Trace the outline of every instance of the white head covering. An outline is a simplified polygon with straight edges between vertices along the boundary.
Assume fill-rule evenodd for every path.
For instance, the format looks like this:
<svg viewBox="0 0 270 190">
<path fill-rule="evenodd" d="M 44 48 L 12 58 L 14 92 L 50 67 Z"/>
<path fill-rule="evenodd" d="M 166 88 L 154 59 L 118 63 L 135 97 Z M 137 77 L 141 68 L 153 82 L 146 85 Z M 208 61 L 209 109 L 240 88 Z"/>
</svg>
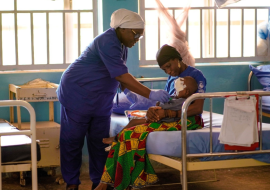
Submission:
<svg viewBox="0 0 270 190">
<path fill-rule="evenodd" d="M 115 29 L 119 27 L 122 28 L 127 28 L 140 29 L 144 29 L 144 22 L 140 15 L 135 12 L 125 9 L 119 9 L 115 11 L 114 11 L 112 15 L 111 16 L 111 21 L 110 26 Z"/>
</svg>

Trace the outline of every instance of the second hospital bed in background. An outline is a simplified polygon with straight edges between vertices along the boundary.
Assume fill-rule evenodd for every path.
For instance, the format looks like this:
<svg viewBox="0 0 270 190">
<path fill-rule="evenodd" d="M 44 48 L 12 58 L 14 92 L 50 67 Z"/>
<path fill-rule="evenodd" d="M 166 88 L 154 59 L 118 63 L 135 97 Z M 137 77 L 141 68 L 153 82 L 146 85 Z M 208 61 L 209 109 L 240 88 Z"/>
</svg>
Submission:
<svg viewBox="0 0 270 190">
<path fill-rule="evenodd" d="M 254 88 L 252 85 L 252 79 L 254 75 L 254 73 L 258 80 L 261 84 L 263 88 L 261 89 L 254 89 L 257 91 L 264 91 L 264 89 L 269 91 L 270 89 L 265 87 L 268 87 L 268 84 L 270 84 L 270 65 L 262 65 L 255 67 L 254 68 L 251 64 L 249 67 L 251 71 L 250 72 L 248 76 L 247 86 L 248 90 L 248 91 L 252 91 Z M 262 115 L 270 118 L 270 96 L 263 96 L 262 99 Z"/>
<path fill-rule="evenodd" d="M 21 172 L 20 183 L 23 186 L 25 186 L 25 180 L 22 175 L 24 171 L 32 171 L 32 190 L 38 190 L 37 169 L 37 161 L 39 161 L 41 157 L 40 153 L 40 149 L 39 145 L 36 140 L 36 119 L 35 112 L 32 106 L 28 103 L 24 101 L 18 100 L 6 100 L 4 101 L 0 101 L 0 107 L 5 107 L 20 106 L 25 107 L 28 111 L 30 115 L 30 129 L 21 131 L 19 130 L 8 122 L 6 120 L 0 119 L 0 140 L 1 144 L 0 149 L 0 190 L 2 190 L 2 173 L 9 172 Z"/>
</svg>

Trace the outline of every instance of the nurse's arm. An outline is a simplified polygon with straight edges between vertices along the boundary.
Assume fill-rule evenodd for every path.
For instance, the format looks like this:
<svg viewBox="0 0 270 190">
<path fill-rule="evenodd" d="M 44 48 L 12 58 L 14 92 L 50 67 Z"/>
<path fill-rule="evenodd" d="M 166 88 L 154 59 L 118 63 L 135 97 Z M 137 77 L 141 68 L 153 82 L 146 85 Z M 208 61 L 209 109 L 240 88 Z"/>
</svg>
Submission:
<svg viewBox="0 0 270 190">
<path fill-rule="evenodd" d="M 147 87 L 143 85 L 138 81 L 130 74 L 129 73 L 125 73 L 125 74 L 115 77 L 115 79 L 121 83 L 122 87 L 129 89 L 129 90 L 134 92 L 138 94 L 147 98 L 149 98 L 150 92 L 151 90 Z"/>
</svg>

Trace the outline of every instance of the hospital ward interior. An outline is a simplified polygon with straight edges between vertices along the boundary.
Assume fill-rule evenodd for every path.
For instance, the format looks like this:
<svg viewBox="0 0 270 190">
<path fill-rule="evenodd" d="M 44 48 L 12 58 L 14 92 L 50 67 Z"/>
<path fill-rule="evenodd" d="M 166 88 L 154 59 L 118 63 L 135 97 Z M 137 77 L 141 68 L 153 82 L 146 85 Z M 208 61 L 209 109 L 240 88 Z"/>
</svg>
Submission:
<svg viewBox="0 0 270 190">
<path fill-rule="evenodd" d="M 0 182 L 0 190 L 104 190 L 109 189 L 184 190 L 270 190 L 270 4 L 270 0 L 71 0 L 0 0 Z M 191 93 L 192 84 L 195 88 Z"/>
</svg>

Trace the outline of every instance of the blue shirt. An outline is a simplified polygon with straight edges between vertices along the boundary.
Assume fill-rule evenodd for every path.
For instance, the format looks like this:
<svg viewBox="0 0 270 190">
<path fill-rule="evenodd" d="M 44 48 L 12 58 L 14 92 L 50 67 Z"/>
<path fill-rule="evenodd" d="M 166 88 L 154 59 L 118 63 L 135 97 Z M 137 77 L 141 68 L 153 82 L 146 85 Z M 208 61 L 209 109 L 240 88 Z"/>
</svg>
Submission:
<svg viewBox="0 0 270 190">
<path fill-rule="evenodd" d="M 182 78 L 188 76 L 193 77 L 196 81 L 198 85 L 198 89 L 197 89 L 196 93 L 204 93 L 206 90 L 206 80 L 204 76 L 201 71 L 193 67 L 189 66 L 188 66 L 180 75 L 175 77 L 173 76 L 169 76 L 166 84 L 165 89 L 170 95 L 173 95 L 175 91 L 174 85 L 174 81 L 178 78 L 180 77 Z"/>
<path fill-rule="evenodd" d="M 83 52 L 78 59 L 69 66 L 63 74 L 61 78 L 57 93 L 60 103 L 65 107 L 80 114 L 85 114 L 93 116 L 110 116 L 114 98 L 119 82 L 114 78 L 128 72 L 126 65 L 127 56 L 128 52 L 127 47 L 121 44 L 121 43 L 117 37 L 115 29 L 111 28 L 106 31 L 94 39 Z"/>
</svg>

